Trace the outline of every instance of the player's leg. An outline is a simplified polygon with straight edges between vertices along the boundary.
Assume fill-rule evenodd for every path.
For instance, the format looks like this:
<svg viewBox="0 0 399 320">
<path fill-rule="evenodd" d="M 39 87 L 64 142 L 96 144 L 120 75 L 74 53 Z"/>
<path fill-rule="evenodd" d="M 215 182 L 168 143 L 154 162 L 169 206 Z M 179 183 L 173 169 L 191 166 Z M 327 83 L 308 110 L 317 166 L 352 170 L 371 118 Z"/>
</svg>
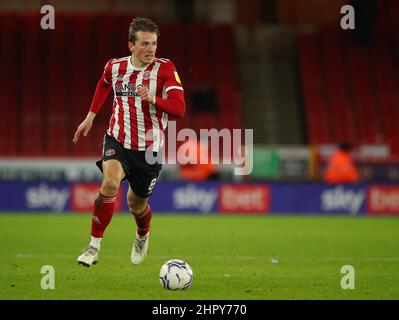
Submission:
<svg viewBox="0 0 399 320">
<path fill-rule="evenodd" d="M 90 244 L 97 245 L 96 239 L 101 239 L 103 236 L 105 230 L 109 224 L 113 216 L 116 199 L 120 184 L 125 175 L 121 164 L 118 160 L 110 159 L 112 160 L 103 161 L 103 181 L 98 195 L 94 203 L 92 224 L 91 231 L 91 237 L 97 238 Z"/>
<path fill-rule="evenodd" d="M 78 258 L 78 263 L 88 267 L 97 263 L 99 255 L 100 245 L 105 230 L 109 224 L 113 216 L 116 199 L 118 191 L 121 181 L 124 177 L 124 171 L 121 164 L 118 160 L 112 159 L 111 160 L 103 161 L 102 165 L 103 173 L 103 181 L 97 197 L 94 202 L 91 229 L 91 241 L 89 245 L 82 254 Z"/>
<path fill-rule="evenodd" d="M 150 224 L 152 216 L 152 211 L 148 201 L 149 198 L 152 194 L 160 172 L 162 165 L 158 163 L 150 164 L 146 161 L 145 152 L 129 152 L 129 174 L 128 178 L 129 184 L 129 188 L 127 198 L 129 208 L 135 219 L 137 225 L 136 238 L 133 247 L 131 257 L 131 262 L 134 264 L 138 264 L 142 262 L 147 254 L 148 250 Z"/>
<path fill-rule="evenodd" d="M 141 236 L 145 236 L 149 231 L 151 218 L 152 216 L 152 212 L 148 202 L 148 198 L 142 198 L 136 195 L 133 191 L 129 185 L 127 196 L 128 206 L 130 211 L 134 217 L 136 221 L 137 227 L 137 233 Z"/>
<path fill-rule="evenodd" d="M 127 197 L 128 204 L 130 212 L 132 213 L 135 219 L 137 227 L 135 241 L 132 250 L 131 257 L 131 261 L 133 264 L 137 264 L 142 263 L 148 251 L 149 239 L 150 224 L 152 216 L 152 211 L 150 206 L 148 202 L 148 198 L 144 198 L 137 196 L 129 185 Z"/>
</svg>

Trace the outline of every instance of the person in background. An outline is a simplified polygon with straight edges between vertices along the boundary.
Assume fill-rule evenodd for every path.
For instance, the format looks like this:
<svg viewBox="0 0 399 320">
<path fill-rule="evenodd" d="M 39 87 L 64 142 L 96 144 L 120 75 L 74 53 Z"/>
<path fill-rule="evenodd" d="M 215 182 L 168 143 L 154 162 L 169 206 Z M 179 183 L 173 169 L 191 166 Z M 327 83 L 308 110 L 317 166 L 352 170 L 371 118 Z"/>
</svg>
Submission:
<svg viewBox="0 0 399 320">
<path fill-rule="evenodd" d="M 352 157 L 350 153 L 352 147 L 347 143 L 341 143 L 337 151 L 331 155 L 330 159 L 329 159 L 326 171 L 324 173 L 324 178 L 325 182 L 330 183 L 357 183 L 359 180 L 359 175 L 357 170 L 354 164 Z"/>
<path fill-rule="evenodd" d="M 186 156 L 189 156 L 189 163 L 180 166 L 180 176 L 183 180 L 188 181 L 193 181 L 197 182 L 218 179 L 219 175 L 218 168 L 213 164 L 211 162 L 209 151 L 207 147 L 199 140 L 197 141 L 192 141 L 190 140 L 182 144 L 182 148 L 187 152 Z M 201 154 L 206 156 L 208 159 L 207 163 L 200 163 Z"/>
</svg>

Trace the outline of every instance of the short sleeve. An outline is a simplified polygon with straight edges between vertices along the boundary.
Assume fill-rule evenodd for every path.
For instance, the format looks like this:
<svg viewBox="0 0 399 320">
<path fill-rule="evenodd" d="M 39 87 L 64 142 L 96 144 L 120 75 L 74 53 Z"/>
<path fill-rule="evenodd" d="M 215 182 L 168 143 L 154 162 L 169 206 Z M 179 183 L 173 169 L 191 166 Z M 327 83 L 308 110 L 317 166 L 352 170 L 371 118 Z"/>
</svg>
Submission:
<svg viewBox="0 0 399 320">
<path fill-rule="evenodd" d="M 164 88 L 166 93 L 170 90 L 174 89 L 184 91 L 179 75 L 174 65 L 171 61 L 168 61 L 165 65 L 165 70 L 164 75 L 165 79 Z"/>
<path fill-rule="evenodd" d="M 103 77 L 104 81 L 109 85 L 112 84 L 112 66 L 111 62 L 115 59 L 110 59 L 107 63 L 104 68 Z"/>
</svg>

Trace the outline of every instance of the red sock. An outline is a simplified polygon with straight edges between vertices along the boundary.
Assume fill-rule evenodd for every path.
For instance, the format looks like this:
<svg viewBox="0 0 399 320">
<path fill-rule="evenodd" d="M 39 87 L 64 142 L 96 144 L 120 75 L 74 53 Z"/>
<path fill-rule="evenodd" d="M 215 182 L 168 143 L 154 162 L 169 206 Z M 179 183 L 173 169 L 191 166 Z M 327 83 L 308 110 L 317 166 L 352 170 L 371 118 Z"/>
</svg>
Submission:
<svg viewBox="0 0 399 320">
<path fill-rule="evenodd" d="M 143 236 L 147 234 L 149 232 L 150 228 L 150 223 L 152 216 L 152 210 L 149 204 L 148 203 L 146 208 L 143 212 L 136 216 L 135 214 L 135 218 L 137 227 L 137 232 L 139 236 Z"/>
<path fill-rule="evenodd" d="M 109 224 L 112 218 L 115 206 L 116 196 L 110 197 L 103 196 L 100 191 L 94 203 L 92 222 L 91 229 L 91 236 L 98 238 L 102 238 L 105 230 Z"/>
</svg>

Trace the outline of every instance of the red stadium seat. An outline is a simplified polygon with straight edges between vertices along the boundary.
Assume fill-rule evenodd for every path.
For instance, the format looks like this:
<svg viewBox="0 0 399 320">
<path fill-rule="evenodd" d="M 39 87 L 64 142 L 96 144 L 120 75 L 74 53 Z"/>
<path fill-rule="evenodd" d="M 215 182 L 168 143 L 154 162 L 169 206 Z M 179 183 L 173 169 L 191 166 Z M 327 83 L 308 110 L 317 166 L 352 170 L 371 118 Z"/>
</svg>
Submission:
<svg viewBox="0 0 399 320">
<path fill-rule="evenodd" d="M 4 32 L 0 32 L 0 64 L 1 68 L 0 77 L 0 105 L 3 111 L 0 117 L 0 156 L 13 156 L 17 155 L 19 138 L 18 135 L 18 128 L 20 128 L 19 118 L 20 94 L 12 95 L 11 92 L 15 92 L 15 83 L 18 83 L 19 75 L 20 71 L 15 68 L 19 66 L 20 54 L 20 46 L 16 40 L 20 32 L 20 17 L 16 14 L 2 14 L 0 21 L 0 29 Z"/>
<path fill-rule="evenodd" d="M 352 104 L 349 98 L 349 84 L 347 80 L 346 73 L 344 66 L 345 57 L 343 54 L 344 51 L 343 40 L 338 30 L 329 28 L 323 31 L 322 52 L 322 57 L 325 70 L 327 95 L 329 96 L 330 112 L 334 124 L 335 136 L 336 141 L 346 141 L 352 143 L 358 142 L 357 133 L 355 130 L 356 122 L 354 121 L 353 114 Z"/>
<path fill-rule="evenodd" d="M 367 58 L 367 50 L 362 46 L 350 43 L 346 51 L 349 52 L 349 57 L 351 92 L 354 100 L 353 102 L 355 113 L 357 117 L 355 121 L 358 125 L 360 143 L 372 144 L 379 143 L 384 139 L 381 133 L 380 120 L 379 113 L 376 109 L 375 100 L 373 93 L 372 83 L 369 72 L 369 66 Z"/>
<path fill-rule="evenodd" d="M 329 117 L 325 96 L 321 93 L 304 92 L 304 101 L 306 109 L 307 123 L 309 130 L 309 138 L 311 144 L 324 144 L 333 142 L 332 135 L 330 128 Z"/>
<path fill-rule="evenodd" d="M 398 10 L 392 10 L 392 4 L 399 10 L 399 3 L 388 0 L 381 0 L 381 8 L 386 8 L 389 3 L 391 10 L 381 12 L 381 18 L 375 30 L 370 44 L 356 45 L 351 34 L 331 27 L 322 28 L 320 33 L 300 36 L 299 41 L 300 63 L 300 74 L 309 131 L 309 140 L 313 143 L 323 141 L 336 143 L 342 141 L 347 141 L 358 144 L 388 143 L 394 153 L 398 154 L 399 150 L 399 86 L 398 67 L 399 47 L 395 39 L 399 40 L 399 29 L 393 26 L 399 26 Z"/>
<path fill-rule="evenodd" d="M 316 35 L 301 35 L 299 39 L 300 68 L 300 73 L 302 85 L 305 90 L 321 90 L 323 82 L 322 79 L 321 66 L 321 62 L 318 53 L 319 49 L 318 45 L 318 39 Z"/>
<path fill-rule="evenodd" d="M 42 155 L 44 151 L 44 145 L 45 137 L 42 130 L 45 126 L 45 107 L 46 103 L 45 94 L 44 80 L 43 67 L 46 63 L 44 42 L 45 38 L 45 34 L 41 29 L 37 27 L 40 23 L 40 14 L 34 14 L 26 14 L 23 18 L 20 41 L 26 45 L 22 51 L 20 62 L 23 69 L 21 80 L 21 87 L 25 90 L 21 96 L 21 103 L 19 112 L 20 116 L 21 136 L 19 149 L 20 148 L 21 155 Z"/>
<path fill-rule="evenodd" d="M 372 74 L 376 87 L 376 100 L 382 115 L 382 125 L 386 138 L 390 144 L 393 151 L 397 151 L 398 146 L 399 126 L 399 105 L 398 94 L 399 86 L 395 72 L 395 63 L 397 64 L 388 53 L 388 41 L 381 35 L 377 38 L 375 38 L 371 51 L 371 55 L 370 57 Z"/>
</svg>

